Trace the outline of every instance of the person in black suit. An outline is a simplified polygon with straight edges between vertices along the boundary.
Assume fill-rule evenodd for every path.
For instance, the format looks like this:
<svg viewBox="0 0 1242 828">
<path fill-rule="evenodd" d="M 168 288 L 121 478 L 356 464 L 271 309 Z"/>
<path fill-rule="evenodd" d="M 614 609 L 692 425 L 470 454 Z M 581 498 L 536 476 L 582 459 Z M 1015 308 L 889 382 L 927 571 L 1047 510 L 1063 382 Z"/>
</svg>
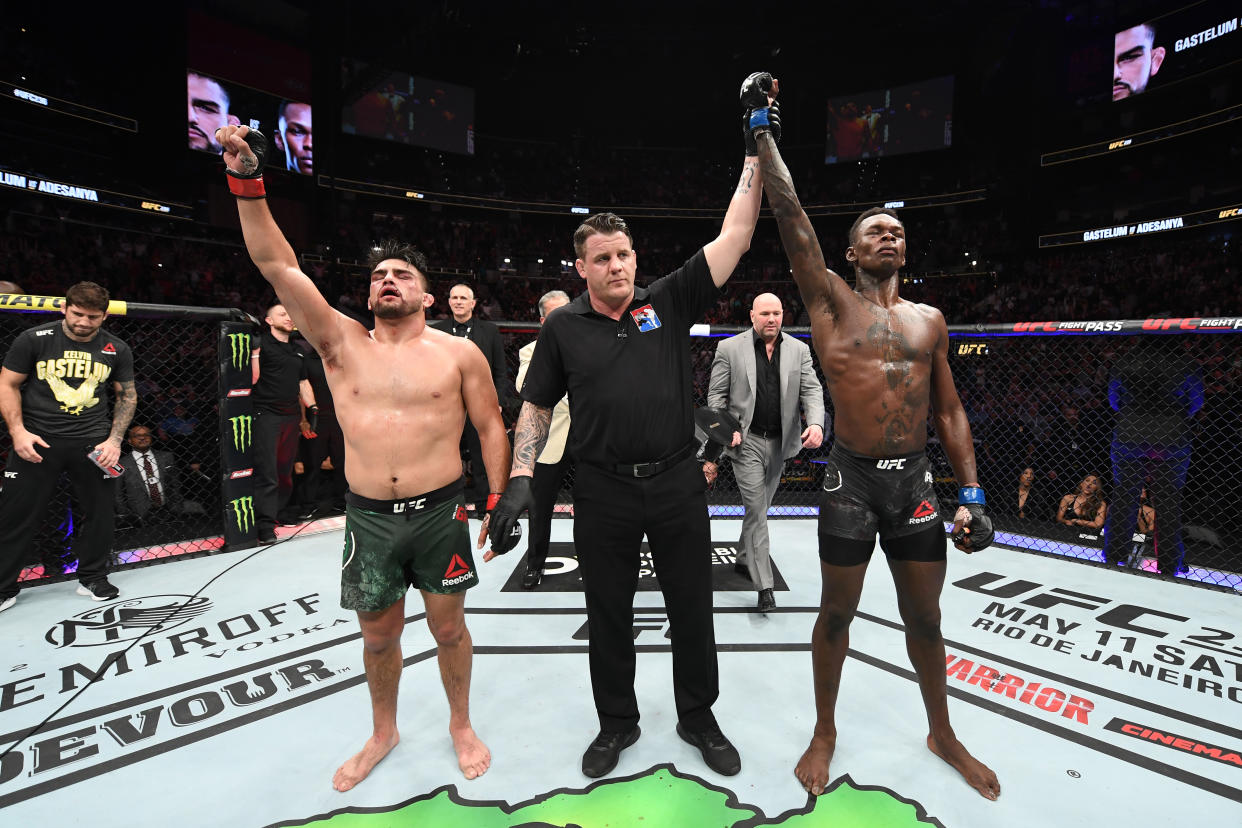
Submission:
<svg viewBox="0 0 1242 828">
<path fill-rule="evenodd" d="M 121 524 L 130 526 L 132 531 L 122 532 L 120 539 L 126 545 L 141 545 L 157 542 L 156 536 L 163 533 L 163 526 L 171 519 L 178 520 L 185 510 L 179 473 L 174 456 L 170 451 L 153 449 L 153 437 L 151 429 L 144 425 L 134 425 L 128 430 L 126 439 L 131 450 L 122 452 L 118 462 L 126 469 L 114 488 L 116 512 Z"/>
<path fill-rule="evenodd" d="M 471 340 L 480 348 L 488 362 L 502 411 L 508 398 L 505 355 L 499 329 L 494 323 L 477 318 L 473 312 L 477 302 L 474 291 L 468 284 L 456 284 L 450 289 L 449 304 L 452 314 L 451 318 L 433 322 L 430 327 Z M 462 447 L 470 462 L 471 471 L 466 492 L 466 501 L 475 504 L 476 514 L 483 514 L 488 494 L 492 492 L 481 458 L 481 446 L 478 434 L 472 423 L 467 419 L 462 438 Z"/>
</svg>

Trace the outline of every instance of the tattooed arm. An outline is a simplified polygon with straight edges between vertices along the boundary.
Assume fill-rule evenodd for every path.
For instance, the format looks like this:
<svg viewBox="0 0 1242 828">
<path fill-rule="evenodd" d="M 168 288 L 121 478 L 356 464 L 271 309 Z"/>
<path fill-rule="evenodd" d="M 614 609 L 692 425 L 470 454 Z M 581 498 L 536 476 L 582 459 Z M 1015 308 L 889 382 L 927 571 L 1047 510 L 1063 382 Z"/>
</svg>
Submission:
<svg viewBox="0 0 1242 828">
<path fill-rule="evenodd" d="M 715 285 L 719 288 L 727 281 L 734 271 L 742 255 L 748 250 L 758 218 L 762 198 L 763 182 L 758 163 L 754 157 L 747 157 L 736 189 L 728 207 L 719 236 L 704 246 L 704 253 Z"/>
<path fill-rule="evenodd" d="M 100 450 L 99 465 L 110 466 L 116 463 L 120 456 L 122 440 L 133 418 L 137 403 L 137 396 L 134 380 L 113 383 L 116 396 L 113 412 L 113 423 L 109 437 L 94 448 Z"/>
<path fill-rule="evenodd" d="M 763 175 L 769 203 L 775 216 L 782 241 L 804 304 L 811 311 L 825 313 L 832 318 L 836 317 L 840 304 L 838 297 L 849 291 L 848 285 L 836 274 L 827 268 L 815 231 L 796 194 L 790 173 L 783 161 L 771 135 L 765 132 L 756 136 L 759 165 Z"/>
<path fill-rule="evenodd" d="M 537 406 L 524 400 L 515 428 L 512 476 L 532 476 L 537 458 L 547 443 L 553 409 Z"/>
</svg>

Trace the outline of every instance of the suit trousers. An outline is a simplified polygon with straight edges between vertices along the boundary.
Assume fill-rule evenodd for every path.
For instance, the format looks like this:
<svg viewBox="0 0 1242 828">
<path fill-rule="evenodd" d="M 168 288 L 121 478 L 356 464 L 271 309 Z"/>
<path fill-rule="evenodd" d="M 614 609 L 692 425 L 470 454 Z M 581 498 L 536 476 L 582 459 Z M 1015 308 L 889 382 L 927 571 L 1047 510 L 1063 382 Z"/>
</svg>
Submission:
<svg viewBox="0 0 1242 828">
<path fill-rule="evenodd" d="M 303 486 L 303 505 L 311 507 L 328 507 L 343 501 L 345 489 L 344 464 L 344 443 L 343 434 L 334 412 L 321 410 L 316 418 L 317 437 L 309 442 L 305 452 L 306 462 Z M 330 456 L 334 470 L 328 472 L 321 468 L 323 461 Z"/>
<path fill-rule="evenodd" d="M 641 541 L 646 536 L 665 605 L 671 642 L 674 697 L 679 721 L 690 731 L 702 731 L 716 724 L 710 708 L 718 697 L 719 681 L 713 618 L 710 530 L 705 493 L 706 486 L 699 462 L 691 456 L 667 471 L 649 478 L 627 477 L 581 462 L 576 465 L 574 495 L 574 544 L 584 583 L 588 619 L 589 659 L 594 699 L 602 731 L 627 731 L 639 722 L 639 712 L 634 687 L 636 659 L 633 603 L 639 577 Z"/>
<path fill-rule="evenodd" d="M 529 531 L 528 542 L 527 565 L 529 569 L 542 569 L 548 555 L 550 539 L 550 528 L 557 495 L 567 473 L 574 467 L 567 454 L 562 454 L 561 460 L 555 463 L 536 463 L 532 483 L 533 505 L 529 513 L 528 526 Z"/>
<path fill-rule="evenodd" d="M 1184 545 L 1182 533 L 1181 497 L 1191 459 L 1190 445 L 1175 447 L 1135 444 L 1114 440 L 1111 449 L 1113 473 L 1112 501 L 1107 519 L 1105 538 L 1106 560 L 1111 563 L 1125 562 L 1135 532 L 1142 488 L 1146 487 L 1156 518 L 1154 537 L 1159 573 L 1174 576 L 1184 561 Z"/>
<path fill-rule="evenodd" d="M 254 503 L 256 522 L 260 535 L 274 533 L 278 515 L 288 503 L 293 487 L 292 474 L 300 437 L 299 414 L 282 415 L 266 411 L 256 411 L 254 417 L 253 459 L 254 463 Z"/>
<path fill-rule="evenodd" d="M 74 544 L 78 564 L 76 577 L 84 584 L 100 580 L 107 576 L 115 520 L 113 487 L 118 481 L 106 478 L 103 473 L 87 456 L 100 440 L 69 439 L 44 436 L 50 447 L 36 447 L 43 461 L 34 463 L 23 460 L 14 450 L 9 453 L 0 500 L 0 601 L 18 593 L 18 580 L 39 523 L 45 518 L 46 510 L 61 471 L 66 473 L 81 516 Z"/>
<path fill-rule="evenodd" d="M 751 580 L 758 590 L 774 588 L 774 580 L 771 565 L 767 513 L 779 485 L 784 465 L 781 437 L 764 438 L 749 432 L 737 448 L 737 456 L 733 461 L 733 470 L 744 507 L 744 515 L 739 543 L 738 560 L 747 566 Z"/>
</svg>

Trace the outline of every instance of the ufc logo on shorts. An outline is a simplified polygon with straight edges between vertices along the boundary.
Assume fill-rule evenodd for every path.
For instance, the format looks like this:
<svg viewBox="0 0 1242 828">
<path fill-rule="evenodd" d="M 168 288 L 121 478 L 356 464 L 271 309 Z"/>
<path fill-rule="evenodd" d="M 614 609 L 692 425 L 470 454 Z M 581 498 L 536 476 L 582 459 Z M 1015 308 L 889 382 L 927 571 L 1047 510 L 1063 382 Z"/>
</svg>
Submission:
<svg viewBox="0 0 1242 828">
<path fill-rule="evenodd" d="M 884 459 L 878 460 L 876 465 L 877 469 L 888 470 L 903 469 L 906 461 L 905 457 L 900 459 Z"/>
<path fill-rule="evenodd" d="M 6 478 L 13 479 L 17 478 L 19 473 L 15 472 L 5 471 L 3 476 Z"/>
<path fill-rule="evenodd" d="M 406 512 L 407 510 L 414 511 L 421 510 L 425 504 L 426 498 L 421 498 L 409 501 L 405 503 L 393 504 L 393 513 L 398 514 Z"/>
</svg>

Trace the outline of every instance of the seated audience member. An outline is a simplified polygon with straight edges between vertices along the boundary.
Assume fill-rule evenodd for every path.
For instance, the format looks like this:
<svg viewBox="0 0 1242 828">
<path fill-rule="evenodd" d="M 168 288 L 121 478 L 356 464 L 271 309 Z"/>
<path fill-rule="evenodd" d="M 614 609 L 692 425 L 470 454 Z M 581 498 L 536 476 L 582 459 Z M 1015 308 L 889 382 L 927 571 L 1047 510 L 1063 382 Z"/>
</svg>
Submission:
<svg viewBox="0 0 1242 828">
<path fill-rule="evenodd" d="M 168 517 L 184 514 L 184 509 L 179 474 L 175 459 L 171 452 L 154 449 L 152 432 L 146 425 L 131 426 L 127 433 L 128 451 L 122 451 L 119 463 L 126 468 L 114 490 L 118 516 L 131 518 L 131 522 L 150 525 Z"/>
<path fill-rule="evenodd" d="M 1137 515 L 1129 553 L 1126 564 L 1131 567 L 1141 567 L 1144 558 L 1154 558 L 1155 550 L 1156 510 L 1151 503 L 1147 487 L 1142 487 L 1140 495 L 1140 503 Z"/>
<path fill-rule="evenodd" d="M 1067 526 L 1085 528 L 1097 531 L 1103 527 L 1107 514 L 1108 506 L 1101 493 L 1101 480 L 1097 475 L 1088 474 L 1080 482 L 1075 492 L 1068 494 L 1061 498 L 1056 516 L 1057 522 Z"/>
<path fill-rule="evenodd" d="M 1007 500 L 1004 507 L 1010 514 L 1021 519 L 1046 520 L 1048 515 L 1048 500 L 1046 496 L 1046 485 L 1038 480 L 1034 467 L 1028 466 L 1019 474 L 1017 490 Z"/>
</svg>

